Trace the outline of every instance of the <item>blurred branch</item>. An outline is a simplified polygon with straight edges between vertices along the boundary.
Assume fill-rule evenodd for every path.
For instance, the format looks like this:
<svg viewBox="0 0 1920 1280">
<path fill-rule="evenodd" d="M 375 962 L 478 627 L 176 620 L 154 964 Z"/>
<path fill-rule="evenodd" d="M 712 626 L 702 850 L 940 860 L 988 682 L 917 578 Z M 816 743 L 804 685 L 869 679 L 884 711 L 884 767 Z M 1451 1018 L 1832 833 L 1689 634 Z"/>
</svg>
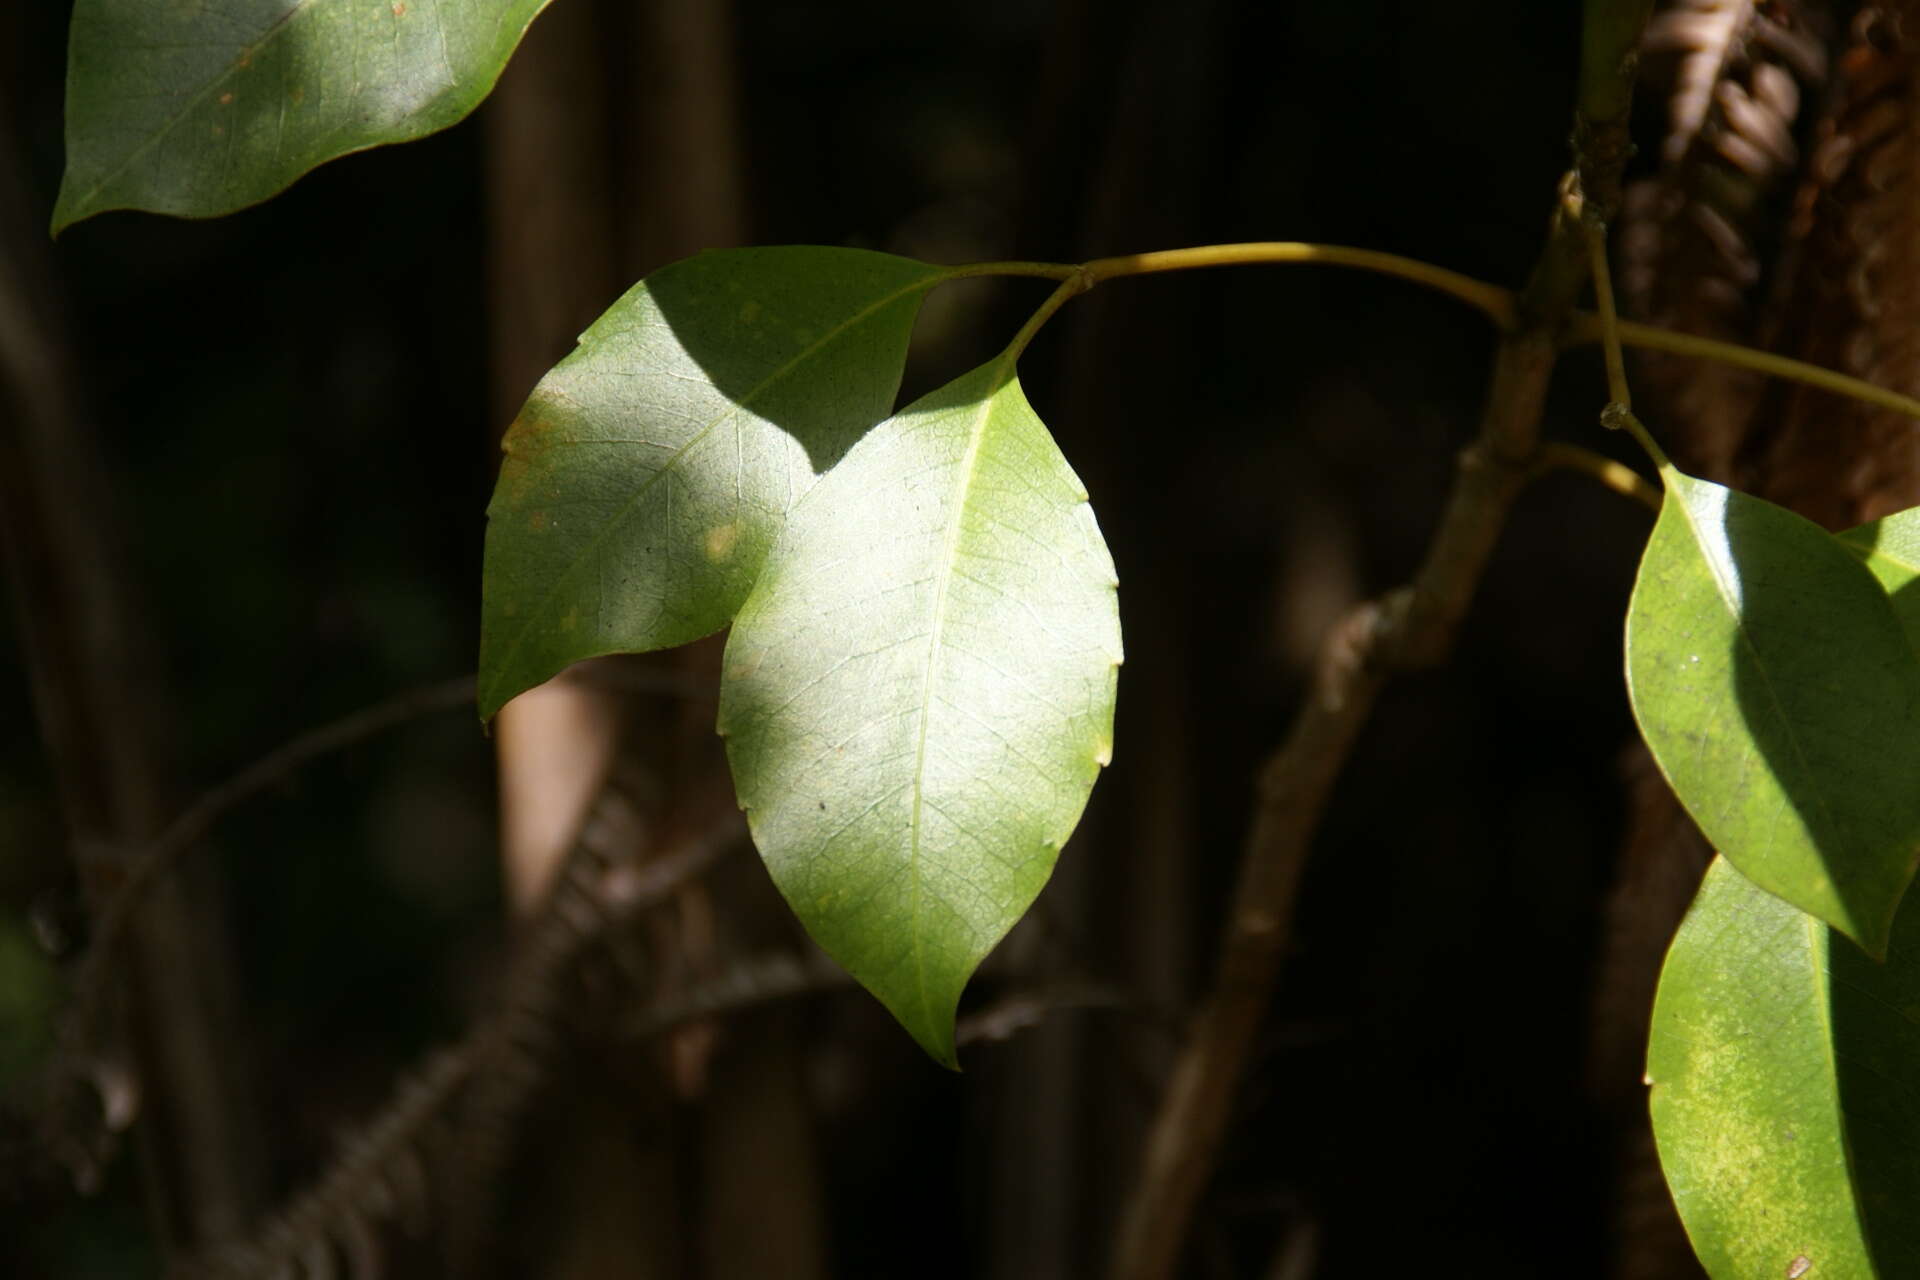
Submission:
<svg viewBox="0 0 1920 1280">
<path fill-rule="evenodd" d="M 76 975 L 75 1027 L 84 1032 L 95 1014 L 115 954 L 141 904 L 155 882 L 176 867 L 227 813 L 319 758 L 348 748 L 419 718 L 472 703 L 476 677 L 467 675 L 411 689 L 294 737 L 205 792 L 173 820 L 153 841 L 137 851 L 118 891 L 97 918 L 93 941 Z M 614 690 L 690 698 L 711 697 L 712 687 L 676 672 L 636 669 L 596 663 L 586 679 Z"/>
<path fill-rule="evenodd" d="M 642 1011 L 623 1028 L 623 1034 L 636 1040 L 652 1037 L 687 1023 L 744 1011 L 790 998 L 858 989 L 852 978 L 842 969 L 823 958 L 786 953 L 747 957 L 716 977 Z M 1038 1024 L 1054 1012 L 1075 1009 L 1113 1009 L 1130 1007 L 1134 1003 L 1109 986 L 1084 982 L 1056 982 L 1015 990 L 958 1019 L 955 1041 L 962 1045 L 1002 1041 Z"/>
<path fill-rule="evenodd" d="M 349 1273 L 357 1279 L 381 1274 L 377 1234 L 379 1223 L 397 1217 L 417 1223 L 425 1216 L 430 1187 L 421 1148 L 426 1130 L 442 1116 L 472 1076 L 475 1058 L 468 1045 L 436 1053 L 395 1087 L 392 1097 L 373 1118 L 340 1142 L 340 1152 L 315 1183 L 244 1241 L 228 1244 L 209 1257 L 177 1266 L 178 1276 L 256 1276 L 285 1274 L 286 1267 L 304 1267 L 294 1274 L 328 1275 L 315 1261 L 331 1255 L 337 1241 L 353 1259 Z"/>
<path fill-rule="evenodd" d="M 745 820 L 732 809 L 692 837 L 642 862 L 649 843 L 642 819 L 614 784 L 602 786 L 550 889 L 535 926 L 523 935 L 501 994 L 498 1012 L 470 1038 L 475 1086 L 462 1104 L 458 1134 L 445 1168 L 449 1275 L 475 1276 L 498 1229 L 497 1199 L 519 1135 L 519 1120 L 547 1075 L 560 1035 L 560 1011 L 582 955 L 610 929 L 664 903 L 746 839 Z"/>
<path fill-rule="evenodd" d="M 215 824 L 243 802 L 285 779 L 310 762 L 423 716 L 472 702 L 475 679 L 469 675 L 411 690 L 299 735 L 271 751 L 207 791 L 173 819 L 156 838 L 135 852 L 119 889 L 98 916 L 93 941 L 77 973 L 74 1027 L 85 1036 L 98 1006 L 116 952 L 151 885 L 169 872 L 206 837 Z"/>
<path fill-rule="evenodd" d="M 1536 457 L 1535 475 L 1555 470 L 1574 470 L 1590 476 L 1605 487 L 1633 500 L 1657 513 L 1662 505 L 1662 491 L 1628 466 L 1590 450 L 1564 442 L 1554 441 L 1542 444 Z"/>
<path fill-rule="evenodd" d="M 383 1107 L 340 1145 L 340 1154 L 312 1183 L 260 1229 L 181 1267 L 182 1274 L 251 1276 L 276 1274 L 328 1275 L 337 1250 L 349 1257 L 352 1276 L 376 1276 L 381 1269 L 376 1235 L 382 1223 L 401 1217 L 418 1233 L 430 1199 L 441 1202 L 448 1230 L 476 1232 L 467 1247 L 478 1248 L 486 1228 L 470 1220 L 498 1189 L 520 1112 L 539 1084 L 558 1039 L 556 1010 L 583 954 L 610 929 L 662 904 L 739 845 L 745 832 L 740 817 L 731 813 L 658 859 L 636 865 L 638 819 L 614 785 L 602 789 L 530 932 L 510 964 L 493 1008 L 456 1047 L 435 1053 L 399 1083 Z"/>
<path fill-rule="evenodd" d="M 1194 1018 L 1153 1124 L 1138 1180 L 1122 1219 L 1110 1270 L 1113 1280 L 1164 1280 L 1175 1272 L 1196 1206 L 1212 1174 L 1238 1086 L 1288 948 L 1300 880 L 1329 794 L 1389 674 L 1443 660 L 1514 500 L 1533 472 L 1541 413 L 1559 339 L 1583 282 L 1587 248 L 1581 221 L 1559 200 L 1547 242 L 1519 305 L 1519 323 L 1498 344 L 1486 406 L 1477 435 L 1460 456 L 1456 479 L 1424 562 L 1411 583 L 1359 608 L 1329 634 L 1305 699 L 1285 742 L 1264 766 L 1212 984 Z M 1626 131 L 1635 38 L 1649 1 L 1590 0 L 1575 138 L 1579 182 L 1603 213 L 1610 213 L 1629 146 Z"/>
<path fill-rule="evenodd" d="M 93 910 L 103 910 L 138 851 L 158 828 L 167 804 L 169 714 L 159 660 L 118 535 L 114 491 L 97 434 L 81 405 L 79 375 L 61 335 L 58 292 L 41 219 L 26 208 L 30 182 L 17 162 L 5 102 L 0 100 L 0 528 L 31 693 L 81 883 Z M 233 976 L 216 881 L 207 875 L 171 883 L 130 934 L 138 964 L 128 967 L 124 1023 L 113 1032 L 130 1037 L 129 1049 L 92 1044 L 83 1074 L 124 1081 L 98 1118 L 114 1133 L 139 1116 L 148 1205 L 164 1250 L 240 1230 L 257 1203 L 263 1160 L 244 1075 L 232 1052 Z M 104 1156 L 107 1144 L 78 1138 L 61 1146 Z M 72 1171 L 84 1183 L 100 1172 L 91 1160 Z"/>
</svg>

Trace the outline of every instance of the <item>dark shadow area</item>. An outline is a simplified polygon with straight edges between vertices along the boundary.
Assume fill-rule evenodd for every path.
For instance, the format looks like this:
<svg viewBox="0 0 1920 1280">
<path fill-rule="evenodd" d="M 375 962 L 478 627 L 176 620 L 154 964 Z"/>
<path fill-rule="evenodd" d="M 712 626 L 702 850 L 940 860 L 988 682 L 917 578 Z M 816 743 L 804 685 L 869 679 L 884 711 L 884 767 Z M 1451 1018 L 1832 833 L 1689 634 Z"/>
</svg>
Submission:
<svg viewBox="0 0 1920 1280">
<path fill-rule="evenodd" d="M 806 450 L 816 476 L 830 469 L 866 431 L 893 411 L 915 318 L 929 289 L 927 270 L 914 263 L 865 251 L 800 246 L 705 255 L 662 270 L 649 277 L 645 294 L 672 332 L 677 348 L 667 359 L 685 355 L 732 404 L 789 435 Z"/>
<path fill-rule="evenodd" d="M 1920 666 L 1904 633 L 1887 614 L 1883 589 L 1855 555 L 1819 527 L 1779 507 L 1730 491 L 1717 528 L 1701 527 L 1701 538 L 1721 537 L 1741 620 L 1730 654 L 1738 705 L 1746 729 L 1792 812 L 1772 821 L 1761 813 L 1741 838 L 1755 847 L 1750 857 L 1736 859 L 1761 886 L 1793 896 L 1823 876 L 1832 886 L 1815 888 L 1871 942 L 1882 932 L 1920 854 L 1920 790 L 1912 784 L 1920 754 Z M 1813 858 L 1782 858 L 1770 843 L 1769 826 L 1803 828 Z"/>
<path fill-rule="evenodd" d="M 1920 1187 L 1920 1093 L 1906 1077 L 1908 1064 L 1920 1053 L 1920 1008 L 1915 1007 L 1911 994 L 1920 988 L 1920 906 L 1910 897 L 1895 917 L 1887 961 L 1878 964 L 1837 931 L 1828 930 L 1829 1004 L 1841 1112 L 1845 1117 L 1845 1136 L 1857 1186 L 1882 1190 L 1862 1197 L 1862 1218 L 1879 1274 L 1893 1280 L 1920 1276 L 1920 1225 L 1906 1203 L 1888 1189 Z"/>
</svg>

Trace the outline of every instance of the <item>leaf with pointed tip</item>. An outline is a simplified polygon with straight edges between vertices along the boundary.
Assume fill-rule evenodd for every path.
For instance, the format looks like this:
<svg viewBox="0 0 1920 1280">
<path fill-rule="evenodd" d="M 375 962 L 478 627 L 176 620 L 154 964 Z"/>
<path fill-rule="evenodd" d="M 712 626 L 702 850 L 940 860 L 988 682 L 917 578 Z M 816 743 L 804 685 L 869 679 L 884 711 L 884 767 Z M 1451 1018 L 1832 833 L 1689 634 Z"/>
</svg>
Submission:
<svg viewBox="0 0 1920 1280">
<path fill-rule="evenodd" d="M 53 233 L 100 212 L 124 207 L 198 218 L 228 213 L 271 197 L 320 163 L 368 147 L 416 139 L 458 123 L 486 97 L 544 0 L 76 0 L 71 26 L 66 114 L 67 165 L 53 218 Z"/>
<path fill-rule="evenodd" d="M 1652 1021 L 1647 1077 L 1656 1139 L 1669 1187 L 1699 1258 L 1715 1280 L 1768 1276 L 1909 1277 L 1920 1275 L 1920 1223 L 1910 1209 L 1920 1198 L 1920 913 L 1908 910 L 1896 918 L 1885 964 L 1874 962 L 1821 923 L 1754 885 L 1723 859 L 1716 859 L 1666 958 Z"/>
<path fill-rule="evenodd" d="M 583 658 L 673 646 L 724 627 L 743 602 L 792 503 L 893 405 L 919 301 L 946 275 L 945 269 L 869 251 L 806 246 L 709 252 L 662 268 L 634 287 L 584 334 L 577 349 L 542 379 L 506 435 L 500 478 L 487 513 L 478 707 L 484 721 L 510 698 Z"/>
<path fill-rule="evenodd" d="M 1116 670 L 1121 657 L 1114 569 L 1082 487 L 1024 397 L 1006 355 L 923 398 L 871 432 L 798 505 L 728 639 L 719 716 L 740 798 L 772 877 L 815 940 L 882 1001 L 931 1056 L 952 1067 L 955 1006 L 968 977 L 1043 887 L 1110 751 Z"/>
<path fill-rule="evenodd" d="M 1920 507 L 1897 512 L 1838 534 L 1843 545 L 1859 554 L 1889 594 L 1894 609 L 1916 652 L 1920 652 L 1920 580 Z"/>
<path fill-rule="evenodd" d="M 1667 494 L 1642 562 L 1629 610 L 1625 649 L 1631 701 L 1644 737 L 1668 781 L 1710 842 L 1752 881 L 1836 927 L 1877 956 L 1920 855 L 1920 669 L 1885 592 L 1857 558 L 1825 531 L 1778 506 L 1666 469 Z"/>
</svg>

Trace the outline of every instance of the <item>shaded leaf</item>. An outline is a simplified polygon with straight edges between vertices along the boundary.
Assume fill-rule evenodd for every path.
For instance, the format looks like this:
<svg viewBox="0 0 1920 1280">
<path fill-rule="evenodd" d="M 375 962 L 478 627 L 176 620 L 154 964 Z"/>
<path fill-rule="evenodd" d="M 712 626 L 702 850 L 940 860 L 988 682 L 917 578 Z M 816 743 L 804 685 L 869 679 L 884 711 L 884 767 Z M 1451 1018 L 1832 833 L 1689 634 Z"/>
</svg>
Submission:
<svg viewBox="0 0 1920 1280">
<path fill-rule="evenodd" d="M 1648 1063 L 1651 1111 L 1664 1172 L 1696 1251 L 1714 1280 L 1756 1277 L 1909 1277 L 1920 1273 L 1920 1223 L 1911 1210 L 1920 1200 L 1920 914 L 1907 910 L 1896 919 L 1886 964 L 1874 962 L 1821 923 L 1754 885 L 1722 859 L 1716 859 L 1666 959 L 1654 1012 Z"/>
<path fill-rule="evenodd" d="M 222 215 L 269 198 L 316 165 L 353 151 L 422 137 L 458 122 L 484 99 L 544 0 L 76 0 L 71 27 L 66 112 L 67 165 L 53 219 L 53 232 L 105 210 L 131 208 L 194 217 Z"/>
<path fill-rule="evenodd" d="M 1916 651 L 1920 653 L 1920 585 L 1920 519 L 1920 508 L 1911 508 L 1838 534 L 1844 545 L 1862 556 L 1866 564 L 1888 592 L 1895 612 Z"/>
<path fill-rule="evenodd" d="M 864 431 L 892 409 L 918 304 L 944 270 L 885 254 L 849 249 L 794 247 L 711 252 L 662 268 L 634 287 L 582 336 L 579 347 L 542 379 L 506 435 L 500 477 L 488 511 L 478 709 L 485 720 L 512 697 L 582 658 L 678 645 L 724 627 L 745 598 L 790 506 Z"/>
<path fill-rule="evenodd" d="M 729 637 L 719 716 L 741 801 L 772 877 L 817 942 L 875 994 L 933 1058 L 952 1066 L 955 1006 L 968 976 L 1039 893 L 1110 752 L 1116 669 L 1121 658 L 1114 570 L 1081 485 L 1030 408 L 1005 356 L 926 396 L 871 432 L 797 507 Z"/>
<path fill-rule="evenodd" d="M 1636 719 L 1665 776 L 1711 843 L 1750 879 L 1844 932 L 1878 955 L 1920 853 L 1920 667 L 1880 583 L 1836 538 L 1778 506 L 1666 469 L 1667 496 L 1644 556 L 1630 606 L 1626 642 L 1629 685 Z"/>
</svg>

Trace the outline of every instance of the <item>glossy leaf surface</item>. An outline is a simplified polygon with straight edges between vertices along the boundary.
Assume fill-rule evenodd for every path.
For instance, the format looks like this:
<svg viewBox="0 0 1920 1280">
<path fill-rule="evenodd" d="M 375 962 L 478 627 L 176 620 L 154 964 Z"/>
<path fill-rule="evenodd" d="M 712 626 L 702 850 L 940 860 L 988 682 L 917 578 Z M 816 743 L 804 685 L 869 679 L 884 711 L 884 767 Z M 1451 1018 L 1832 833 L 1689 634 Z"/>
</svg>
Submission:
<svg viewBox="0 0 1920 1280">
<path fill-rule="evenodd" d="M 485 719 L 512 697 L 584 657 L 661 648 L 690 641 L 725 626 L 746 597 L 791 505 L 863 432 L 891 411 L 919 301 L 943 276 L 942 269 L 879 253 L 847 249 L 800 247 L 711 252 L 665 267 L 637 285 L 588 330 L 577 349 L 541 380 L 504 439 L 505 458 L 489 512 L 483 594 L 479 710 Z"/>
<path fill-rule="evenodd" d="M 1660 767 L 1708 839 L 1751 880 L 1832 925 L 1878 955 L 1920 852 L 1920 665 L 1881 585 L 1839 540 L 1778 506 L 1668 470 L 1666 499 L 1645 553 L 1630 605 L 1626 642 L 1629 685 L 1636 719 Z"/>
<path fill-rule="evenodd" d="M 954 1011 L 966 979 L 1040 892 L 1110 752 L 1116 671 L 1121 657 L 1114 569 L 1082 488 L 1001 358 L 925 397 L 873 431 L 800 502 L 728 640 L 720 715 L 740 800 L 774 880 L 817 942 L 875 994 L 935 1059 L 952 1066 Z"/>
<path fill-rule="evenodd" d="M 459 122 L 486 97 L 526 29 L 548 0 L 76 0 L 71 27 L 66 114 L 67 165 L 53 219 L 54 231 L 106 210 L 131 208 L 198 218 L 224 214 L 264 200 L 326 160 L 373 146 L 416 139 Z"/>
<path fill-rule="evenodd" d="M 1920 1127 L 1920 916 L 1910 910 L 1898 916 L 1886 964 L 1876 963 L 1819 922 L 1754 885 L 1722 859 L 1714 862 L 1666 960 L 1654 1013 L 1648 1064 L 1651 1108 L 1663 1169 L 1698 1256 L 1715 1280 L 1776 1276 L 1897 1278 L 1920 1274 Z"/>
</svg>

